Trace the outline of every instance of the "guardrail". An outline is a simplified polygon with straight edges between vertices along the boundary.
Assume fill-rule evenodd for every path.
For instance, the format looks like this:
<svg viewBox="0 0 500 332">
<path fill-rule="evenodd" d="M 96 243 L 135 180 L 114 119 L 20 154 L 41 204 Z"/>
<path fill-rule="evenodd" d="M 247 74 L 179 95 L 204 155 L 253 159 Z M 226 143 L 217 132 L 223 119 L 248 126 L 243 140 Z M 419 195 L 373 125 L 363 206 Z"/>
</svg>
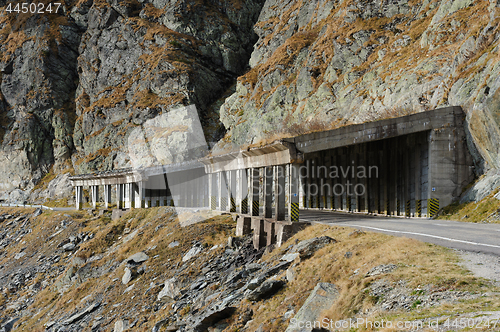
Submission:
<svg viewBox="0 0 500 332">
<path fill-rule="evenodd" d="M 10 203 L 0 203 L 0 206 L 5 207 L 15 207 L 34 208 L 39 208 L 47 210 L 56 211 L 66 211 L 75 210 L 75 208 L 69 207 L 50 207 L 42 205 L 34 205 L 28 204 L 14 203 L 16 204 Z"/>
</svg>

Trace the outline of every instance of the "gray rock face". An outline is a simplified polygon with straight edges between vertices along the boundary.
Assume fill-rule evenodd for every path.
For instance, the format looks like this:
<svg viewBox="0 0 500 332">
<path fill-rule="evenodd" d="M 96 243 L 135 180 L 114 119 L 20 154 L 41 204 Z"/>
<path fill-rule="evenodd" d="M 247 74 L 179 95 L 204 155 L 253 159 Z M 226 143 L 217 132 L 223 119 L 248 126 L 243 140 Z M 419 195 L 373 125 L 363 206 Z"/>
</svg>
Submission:
<svg viewBox="0 0 500 332">
<path fill-rule="evenodd" d="M 297 313 L 293 319 L 296 323 L 294 324 L 290 324 L 286 330 L 286 332 L 301 332 L 312 331 L 312 328 L 303 328 L 306 326 L 306 322 L 314 322 L 319 320 L 321 312 L 331 307 L 339 295 L 339 291 L 335 285 L 328 283 L 318 283 Z"/>
<path fill-rule="evenodd" d="M 130 156 L 123 150 L 132 131 L 143 125 L 146 121 L 180 106 L 195 105 L 209 141 L 216 141 L 224 131 L 218 116 L 218 107 L 212 107 L 237 77 L 245 70 L 256 36 L 252 30 L 265 0 L 246 0 L 237 2 L 193 3 L 184 0 L 175 2 L 160 0 L 148 2 L 106 0 L 102 1 L 80 1 L 65 5 L 64 11 L 60 11 L 58 20 L 45 19 L 40 23 L 33 17 L 18 24 L 13 16 L 3 12 L 0 57 L 0 196 L 11 201 L 25 200 L 41 178 L 51 170 L 57 175 L 72 167 L 79 173 L 101 171 L 130 166 Z M 64 177 L 45 190 L 33 193 L 31 200 L 71 196 L 62 188 L 68 184 Z M 176 133 L 183 132 L 177 123 L 166 129 Z M 15 196 L 7 194 L 15 190 L 22 191 Z"/>
<path fill-rule="evenodd" d="M 459 203 L 473 202 L 471 201 L 478 202 L 483 199 L 500 186 L 500 171 L 496 170 L 492 170 L 488 172 L 481 178 L 470 188 L 464 193 Z"/>
</svg>

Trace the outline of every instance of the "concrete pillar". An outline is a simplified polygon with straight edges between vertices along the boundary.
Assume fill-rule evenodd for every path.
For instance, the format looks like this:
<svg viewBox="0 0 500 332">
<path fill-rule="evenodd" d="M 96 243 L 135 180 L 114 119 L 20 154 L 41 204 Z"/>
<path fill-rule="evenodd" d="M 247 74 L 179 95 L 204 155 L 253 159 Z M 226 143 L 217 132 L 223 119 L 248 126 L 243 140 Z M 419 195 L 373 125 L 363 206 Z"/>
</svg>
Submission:
<svg viewBox="0 0 500 332">
<path fill-rule="evenodd" d="M 306 209 L 310 207 L 309 186 L 311 182 L 310 179 L 310 160 L 306 160 L 305 164 L 302 165 L 303 173 L 306 173 L 304 174 L 300 174 L 301 185 L 302 193 L 302 199 L 303 203 L 302 208 Z"/>
<path fill-rule="evenodd" d="M 141 208 L 145 208 L 146 207 L 145 194 L 145 183 L 144 181 L 140 181 L 139 183 L 138 181 L 138 191 L 139 201 L 139 205 Z"/>
<path fill-rule="evenodd" d="M 278 221 L 284 221 L 286 213 L 286 207 L 285 203 L 286 199 L 285 180 L 285 166 L 279 165 L 274 167 L 274 182 L 275 186 L 274 190 L 275 198 L 275 219 Z"/>
<path fill-rule="evenodd" d="M 390 153 L 388 141 L 384 139 L 383 143 L 382 156 L 383 167 L 382 168 L 382 177 L 381 181 L 382 191 L 383 210 L 385 215 L 390 215 L 391 213 L 390 191 L 389 189 L 390 185 L 389 180 L 390 182 L 390 171 L 389 167 L 390 161 Z"/>
<path fill-rule="evenodd" d="M 259 178 L 259 169 L 257 168 L 251 168 L 250 171 L 250 186 L 249 190 L 250 202 L 251 200 L 250 207 L 249 205 L 251 212 L 249 213 L 253 216 L 259 216 L 260 213 L 259 190 L 260 183 Z"/>
<path fill-rule="evenodd" d="M 242 214 L 242 200 L 244 199 L 243 188 L 243 174 L 244 170 L 243 169 L 240 169 L 236 170 L 236 192 L 235 196 L 236 204 L 236 212 L 240 214 Z"/>
<path fill-rule="evenodd" d="M 224 171 L 226 178 L 226 211 L 229 212 L 234 212 L 236 211 L 231 211 L 232 209 L 231 202 L 233 198 L 232 187 L 234 179 L 232 171 L 226 171 L 225 173 Z"/>
<path fill-rule="evenodd" d="M 116 205 L 117 209 L 121 209 L 123 207 L 122 203 L 123 204 L 121 192 L 121 184 L 117 184 L 115 185 L 116 199 Z"/>
<path fill-rule="evenodd" d="M 76 186 L 75 189 L 75 199 L 76 209 L 78 210 L 82 209 L 83 205 L 83 186 Z"/>
<path fill-rule="evenodd" d="M 111 202 L 111 185 L 104 185 L 104 203 L 105 209 L 108 209 Z"/>
<path fill-rule="evenodd" d="M 332 151 L 331 160 L 331 164 L 329 164 L 333 167 L 331 168 L 332 172 L 331 176 L 329 176 L 331 185 L 331 209 L 334 210 L 339 209 L 340 204 L 339 203 L 339 199 L 340 195 L 338 195 L 340 186 L 336 184 L 340 183 L 338 181 L 338 173 L 333 170 L 338 169 L 338 165 L 337 161 L 338 159 L 337 155 L 338 149 L 336 149 Z"/>
<path fill-rule="evenodd" d="M 264 218 L 272 218 L 273 187 L 273 166 L 268 166 L 263 168 L 264 172 L 263 179 L 264 180 L 263 187 L 263 202 Z"/>
<path fill-rule="evenodd" d="M 133 183 L 130 183 L 129 191 L 130 195 L 130 208 L 136 208 L 136 183 L 132 182 Z"/>
<path fill-rule="evenodd" d="M 327 186 L 326 179 L 327 173 L 325 153 L 328 151 L 323 151 L 318 159 L 317 172 L 319 190 L 318 203 L 318 208 L 323 209 L 327 208 L 326 196 L 328 191 L 326 187 Z"/>
<path fill-rule="evenodd" d="M 361 179 L 361 183 L 362 183 L 364 187 L 363 204 L 363 212 L 367 213 L 371 212 L 370 205 L 370 192 L 371 188 L 370 181 L 368 181 L 369 162 L 368 159 L 367 144 L 365 143 L 363 144 L 362 145 L 362 151 L 360 155 L 361 160 L 360 165 L 364 167 L 365 174 L 364 175 Z"/>
<path fill-rule="evenodd" d="M 216 191 L 217 185 L 217 180 L 216 182 L 217 174 L 215 173 L 209 173 L 208 176 L 209 195 L 210 207 L 211 210 L 216 210 L 217 208 L 217 195 Z"/>
<path fill-rule="evenodd" d="M 90 185 L 91 192 L 92 204 L 92 208 L 95 209 L 97 208 L 97 204 L 99 193 L 99 186 L 97 185 L 92 185 L 91 187 Z"/>
<path fill-rule="evenodd" d="M 289 170 L 288 174 L 289 194 L 288 219 L 292 222 L 299 222 L 299 199 L 300 195 L 299 190 L 299 182 L 300 178 L 299 169 L 299 165 L 295 164 L 289 164 L 288 170 Z"/>
<path fill-rule="evenodd" d="M 414 172 L 415 194 L 415 217 L 422 217 L 422 212 L 421 189 L 421 145 L 420 140 L 416 145 L 414 152 L 414 162 L 415 168 Z"/>
</svg>

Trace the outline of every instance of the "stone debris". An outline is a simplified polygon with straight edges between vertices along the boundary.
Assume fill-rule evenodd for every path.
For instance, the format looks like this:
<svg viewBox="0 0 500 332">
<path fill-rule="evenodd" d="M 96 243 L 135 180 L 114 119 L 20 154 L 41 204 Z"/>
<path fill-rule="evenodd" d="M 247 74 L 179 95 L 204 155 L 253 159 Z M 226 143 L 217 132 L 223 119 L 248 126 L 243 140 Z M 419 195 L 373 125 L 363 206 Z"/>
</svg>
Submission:
<svg viewBox="0 0 500 332">
<path fill-rule="evenodd" d="M 384 264 L 372 268 L 371 270 L 367 272 L 366 277 L 375 276 L 383 274 L 391 273 L 393 271 L 397 268 L 397 265 L 393 264 Z"/>
</svg>

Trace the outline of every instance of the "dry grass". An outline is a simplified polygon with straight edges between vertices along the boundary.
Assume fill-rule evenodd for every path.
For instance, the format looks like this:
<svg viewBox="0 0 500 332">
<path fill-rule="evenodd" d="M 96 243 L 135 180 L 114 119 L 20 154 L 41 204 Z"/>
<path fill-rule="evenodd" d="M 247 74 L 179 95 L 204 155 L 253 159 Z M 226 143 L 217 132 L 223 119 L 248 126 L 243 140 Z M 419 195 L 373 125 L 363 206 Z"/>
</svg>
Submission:
<svg viewBox="0 0 500 332">
<path fill-rule="evenodd" d="M 253 306 L 255 320 L 249 330 L 254 330 L 265 321 L 265 331 L 283 331 L 289 322 L 274 318 L 280 317 L 292 307 L 298 309 L 318 282 L 327 282 L 335 284 L 340 290 L 340 296 L 333 306 L 322 315 L 333 320 L 346 319 L 373 307 L 376 300 L 364 291 L 376 279 L 384 278 L 390 281 L 406 280 L 409 287 L 416 288 L 431 284 L 435 290 L 463 290 L 475 292 L 482 292 L 489 287 L 485 282 L 472 276 L 465 270 L 455 265 L 459 258 L 452 252 L 445 248 L 402 237 L 393 237 L 381 234 L 370 233 L 354 236 L 348 235 L 354 230 L 350 228 L 317 225 L 300 232 L 287 242 L 279 249 L 262 258 L 268 260 L 279 257 L 284 249 L 295 243 L 297 239 L 305 239 L 317 236 L 328 235 L 340 242 L 331 244 L 318 251 L 313 257 L 297 265 L 297 278 L 276 296 L 265 302 Z M 392 273 L 382 276 L 364 277 L 371 268 L 382 264 L 395 264 L 399 267 Z M 444 310 L 448 306 L 444 305 L 431 312 L 435 313 Z M 343 255 L 350 250 L 352 258 L 347 258 Z M 354 270 L 359 270 L 355 276 Z"/>
<path fill-rule="evenodd" d="M 457 202 L 445 207 L 440 215 L 437 219 L 446 220 L 452 220 L 477 223 L 479 222 L 500 223 L 500 200 L 493 196 L 500 190 L 496 190 L 484 199 L 477 203 L 473 202 L 465 203 L 461 204 Z"/>
</svg>

